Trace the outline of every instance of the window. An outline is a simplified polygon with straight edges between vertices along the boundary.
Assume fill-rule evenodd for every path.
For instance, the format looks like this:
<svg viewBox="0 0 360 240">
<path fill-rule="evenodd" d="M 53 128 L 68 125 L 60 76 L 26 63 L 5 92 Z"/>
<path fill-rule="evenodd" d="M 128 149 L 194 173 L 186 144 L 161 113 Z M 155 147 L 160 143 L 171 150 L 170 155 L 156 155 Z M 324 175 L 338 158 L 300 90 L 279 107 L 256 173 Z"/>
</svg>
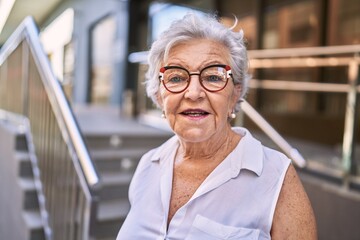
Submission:
<svg viewBox="0 0 360 240">
<path fill-rule="evenodd" d="M 109 103 L 111 95 L 112 90 L 113 68 L 113 57 L 114 45 L 116 30 L 116 20 L 114 16 L 108 16 L 97 23 L 91 30 L 91 86 L 90 99 L 91 103 L 98 104 L 105 104 Z"/>
<path fill-rule="evenodd" d="M 319 22 L 315 1 L 311 0 L 306 1 L 301 1 L 297 2 L 287 1 L 277 1 L 277 3 L 272 3 L 272 1 L 265 7 L 264 28 L 262 43 L 263 48 L 267 49 L 272 48 L 284 48 L 305 47 L 318 45 L 319 40 L 319 28 L 318 24 Z"/>
<path fill-rule="evenodd" d="M 328 43 L 330 45 L 339 45 L 356 44 L 360 44 L 360 0 L 349 0 L 345 1 L 335 0 L 331 0 L 329 5 L 328 24 L 328 30 L 329 34 Z"/>
<path fill-rule="evenodd" d="M 169 27 L 174 20 L 180 19 L 189 12 L 194 12 L 198 14 L 202 13 L 201 11 L 185 6 L 176 5 L 168 3 L 163 3 L 155 2 L 150 5 L 149 11 L 150 27 L 150 42 L 151 42 L 158 38 L 161 33 Z"/>
<path fill-rule="evenodd" d="M 256 1 L 250 0 L 244 0 L 240 1 L 236 0 L 229 0 L 227 1 L 222 1 L 220 10 L 221 14 L 221 22 L 226 26 L 230 27 L 234 25 L 234 14 L 238 20 L 237 26 L 235 26 L 234 31 L 239 31 L 241 28 L 244 32 L 244 34 L 246 41 L 248 49 L 257 49 L 257 35 L 258 23 L 256 17 Z"/>
<path fill-rule="evenodd" d="M 62 86 L 66 95 L 70 102 L 72 99 L 72 93 L 74 81 L 74 68 L 75 60 L 74 47 L 72 41 L 64 46 L 64 51 L 63 76 Z"/>
</svg>

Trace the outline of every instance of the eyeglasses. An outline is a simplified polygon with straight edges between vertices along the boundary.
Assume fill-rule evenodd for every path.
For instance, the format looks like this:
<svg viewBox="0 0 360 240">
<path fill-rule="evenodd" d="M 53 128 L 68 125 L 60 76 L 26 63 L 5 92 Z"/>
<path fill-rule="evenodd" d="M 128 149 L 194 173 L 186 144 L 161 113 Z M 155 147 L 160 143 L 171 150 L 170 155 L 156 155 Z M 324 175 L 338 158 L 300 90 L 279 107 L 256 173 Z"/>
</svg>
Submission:
<svg viewBox="0 0 360 240">
<path fill-rule="evenodd" d="M 191 73 L 186 69 L 182 67 L 178 66 L 166 66 L 161 68 L 159 74 L 159 79 L 167 90 L 172 93 L 180 93 L 186 90 L 189 86 L 192 75 L 198 75 L 201 86 L 206 90 L 210 92 L 215 92 L 220 91 L 226 87 L 229 78 L 232 77 L 231 68 L 227 65 L 217 64 L 215 65 L 211 65 L 204 68 L 198 73 Z"/>
</svg>

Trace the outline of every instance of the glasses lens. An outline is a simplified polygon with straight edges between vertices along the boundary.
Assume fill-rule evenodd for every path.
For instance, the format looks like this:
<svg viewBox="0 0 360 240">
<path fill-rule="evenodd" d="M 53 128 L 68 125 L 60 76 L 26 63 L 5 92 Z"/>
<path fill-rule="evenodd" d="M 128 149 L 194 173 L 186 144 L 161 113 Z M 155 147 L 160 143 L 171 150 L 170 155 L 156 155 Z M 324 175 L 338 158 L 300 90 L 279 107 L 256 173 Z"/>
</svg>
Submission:
<svg viewBox="0 0 360 240">
<path fill-rule="evenodd" d="M 207 89 L 211 91 L 215 91 L 224 88 L 227 82 L 227 72 L 225 68 L 217 66 L 206 68 L 201 72 L 200 79 L 201 81 L 203 86 Z"/>
<path fill-rule="evenodd" d="M 190 78 L 188 73 L 184 69 L 176 68 L 169 68 L 171 69 L 167 69 L 164 73 L 163 80 L 164 84 L 169 91 L 177 92 L 180 91 L 184 90 L 187 87 L 189 79 Z"/>
</svg>

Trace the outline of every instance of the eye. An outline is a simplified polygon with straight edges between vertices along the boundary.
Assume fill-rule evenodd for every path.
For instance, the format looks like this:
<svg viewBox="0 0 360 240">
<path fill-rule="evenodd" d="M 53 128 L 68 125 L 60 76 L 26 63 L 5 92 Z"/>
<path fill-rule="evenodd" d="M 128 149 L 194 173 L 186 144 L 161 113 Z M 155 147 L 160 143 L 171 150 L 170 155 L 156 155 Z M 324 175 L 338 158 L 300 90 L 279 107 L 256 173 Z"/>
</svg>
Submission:
<svg viewBox="0 0 360 240">
<path fill-rule="evenodd" d="M 218 75 L 208 75 L 210 76 L 206 76 L 204 80 L 208 82 L 218 82 L 223 80 L 223 77 Z"/>
<path fill-rule="evenodd" d="M 212 83 L 219 83 L 224 81 L 225 80 L 224 76 L 225 75 L 219 72 L 208 72 L 203 74 L 202 73 L 201 79 L 203 82 Z"/>
<path fill-rule="evenodd" d="M 209 67 L 204 69 L 201 74 L 201 78 L 202 82 L 212 84 L 219 84 L 225 81 L 226 81 L 226 73 L 224 68 L 216 66 L 212 66 L 214 67 Z"/>
<path fill-rule="evenodd" d="M 183 77 L 179 76 L 173 76 L 167 79 L 169 80 L 166 82 L 171 83 L 179 83 L 185 81 L 185 79 Z"/>
<path fill-rule="evenodd" d="M 178 84 L 186 82 L 188 80 L 188 76 L 186 72 L 180 71 L 177 69 L 168 69 L 170 70 L 166 71 L 164 77 L 166 85 L 167 84 Z"/>
</svg>

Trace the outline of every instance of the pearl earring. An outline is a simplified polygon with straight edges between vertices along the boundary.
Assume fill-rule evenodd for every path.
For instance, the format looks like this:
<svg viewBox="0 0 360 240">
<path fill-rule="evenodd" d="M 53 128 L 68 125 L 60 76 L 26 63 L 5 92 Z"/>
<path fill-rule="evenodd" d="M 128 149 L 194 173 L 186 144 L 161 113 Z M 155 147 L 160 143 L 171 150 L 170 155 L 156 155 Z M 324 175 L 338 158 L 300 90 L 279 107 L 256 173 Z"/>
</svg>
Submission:
<svg viewBox="0 0 360 240">
<path fill-rule="evenodd" d="M 161 118 L 166 119 L 166 116 L 164 111 L 162 111 Z"/>
<path fill-rule="evenodd" d="M 235 119 L 236 117 L 236 113 L 235 115 L 234 110 L 230 115 L 231 120 L 232 119 Z"/>
</svg>

